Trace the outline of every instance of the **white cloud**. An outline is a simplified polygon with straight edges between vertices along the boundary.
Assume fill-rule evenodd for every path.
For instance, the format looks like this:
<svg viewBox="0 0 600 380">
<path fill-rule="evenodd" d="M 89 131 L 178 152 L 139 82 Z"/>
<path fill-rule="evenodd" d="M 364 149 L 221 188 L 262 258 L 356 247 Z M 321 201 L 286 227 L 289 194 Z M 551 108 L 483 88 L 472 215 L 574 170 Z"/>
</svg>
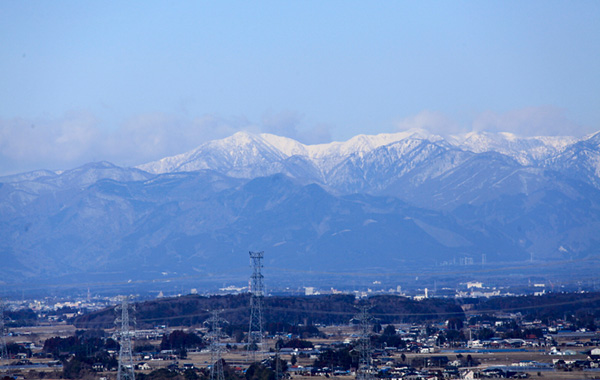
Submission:
<svg viewBox="0 0 600 380">
<path fill-rule="evenodd" d="M 411 129 L 423 129 L 436 134 L 444 135 L 468 132 L 457 123 L 443 114 L 439 112 L 425 110 L 415 115 L 403 119 L 396 124 L 398 130 L 403 131 Z"/>
<path fill-rule="evenodd" d="M 321 124 L 308 129 L 302 128 L 301 124 L 303 120 L 303 115 L 292 111 L 286 111 L 278 113 L 267 112 L 262 116 L 262 128 L 264 132 L 270 133 L 291 138 L 306 144 L 314 144 L 330 142 L 331 138 L 330 128 L 328 126 Z"/>
<path fill-rule="evenodd" d="M 105 128 L 98 119 L 88 113 L 68 113 L 61 118 L 48 120 L 28 120 L 24 119 L 0 120 L 0 175 L 39 169 L 59 170 L 72 168 L 88 162 L 105 160 L 120 165 L 134 165 L 190 150 L 206 141 L 228 136 L 241 129 L 253 128 L 247 120 L 227 120 L 209 115 L 193 119 L 187 119 L 160 113 L 138 115 L 124 122 L 118 129 L 110 131 Z"/>
<path fill-rule="evenodd" d="M 304 117 L 297 113 L 288 111 L 279 113 L 265 113 L 260 124 L 254 123 L 243 117 L 227 119 L 216 115 L 209 115 L 193 118 L 161 113 L 149 113 L 132 117 L 124 122 L 116 129 L 109 130 L 96 115 L 86 112 L 71 112 L 58 119 L 0 119 L 0 175 L 4 175 L 38 169 L 62 170 L 76 167 L 88 162 L 106 160 L 122 166 L 132 166 L 188 151 L 207 141 L 227 137 L 240 130 L 247 130 L 255 133 L 266 132 L 289 137 L 308 144 L 331 142 L 330 126 L 318 125 L 308 128 L 303 125 Z M 505 131 L 524 136 L 535 135 L 566 135 L 581 136 L 595 131 L 584 128 L 568 119 L 564 111 L 554 107 L 531 107 L 502 113 L 488 111 L 477 115 L 472 121 L 461 124 L 439 112 L 425 111 L 404 119 L 397 123 L 398 130 L 421 128 L 440 135 L 454 134 L 472 131 Z M 364 133 L 378 133 L 375 131 L 364 131 Z"/>
<path fill-rule="evenodd" d="M 225 119 L 212 115 L 206 115 L 192 119 L 181 118 L 176 116 L 157 113 L 140 115 L 130 119 L 117 131 L 112 135 L 105 148 L 106 151 L 119 158 L 119 162 L 125 165 L 135 165 L 168 156 L 182 153 L 193 149 L 204 142 L 227 137 L 242 129 L 254 132 L 261 132 L 258 128 L 245 118 L 231 119 Z"/>
<path fill-rule="evenodd" d="M 568 118 L 564 109 L 548 106 L 542 107 L 528 107 L 501 113 L 490 111 L 485 112 L 477 116 L 473 121 L 473 130 L 478 131 L 503 132 L 510 132 L 522 136 L 547 136 L 566 135 L 579 137 L 591 132 L 589 129 L 577 124 Z"/>
<path fill-rule="evenodd" d="M 579 137 L 596 131 L 590 128 L 580 125 L 569 119 L 566 114 L 565 110 L 555 107 L 545 106 L 547 107 L 527 107 L 502 113 L 487 111 L 478 114 L 472 119 L 461 124 L 441 113 L 427 110 L 406 118 L 397 123 L 398 130 L 407 130 L 413 128 L 421 128 L 440 135 L 447 135 L 464 133 L 473 131 L 502 132 L 510 132 L 520 136 L 556 136 L 565 135 Z"/>
<path fill-rule="evenodd" d="M 294 138 L 307 143 L 330 141 L 329 128 L 321 126 L 304 131 L 298 127 L 301 117 L 292 112 L 264 116 L 262 125 L 255 124 L 243 117 L 226 119 L 215 115 L 206 115 L 194 118 L 189 118 L 163 113 L 151 113 L 134 116 L 122 123 L 117 129 L 109 130 L 103 125 L 101 120 L 86 112 L 68 113 L 58 119 L 34 120 L 20 119 L 0 120 L 0 175 L 4 175 L 39 169 L 61 170 L 73 168 L 94 161 L 107 161 L 123 166 L 132 166 L 192 150 L 204 142 L 229 136 L 240 130 L 247 130 L 255 133 L 268 132 Z"/>
<path fill-rule="evenodd" d="M 97 120 L 93 115 L 83 112 L 69 114 L 59 120 L 28 120 L 24 119 L 0 120 L 0 173 L 13 173 L 19 171 L 46 168 L 52 169 L 62 167 L 81 158 L 89 159 L 93 156 L 97 142 L 100 138 L 101 133 L 97 127 Z"/>
</svg>

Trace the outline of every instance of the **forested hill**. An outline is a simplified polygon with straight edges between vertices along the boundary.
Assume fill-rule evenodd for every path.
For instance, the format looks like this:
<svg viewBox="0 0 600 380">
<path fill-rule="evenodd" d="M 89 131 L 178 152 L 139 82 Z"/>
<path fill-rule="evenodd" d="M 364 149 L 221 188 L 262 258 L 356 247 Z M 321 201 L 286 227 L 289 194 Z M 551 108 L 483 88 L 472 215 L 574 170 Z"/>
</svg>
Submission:
<svg viewBox="0 0 600 380">
<path fill-rule="evenodd" d="M 452 299 L 432 298 L 416 301 L 405 297 L 390 295 L 373 296 L 363 300 L 356 300 L 353 295 L 333 295 L 285 297 L 277 296 L 264 298 L 264 317 L 266 323 L 284 322 L 290 324 L 346 324 L 358 313 L 360 305 L 369 305 L 369 314 L 381 323 L 424 322 L 444 321 L 450 318 L 465 318 L 462 306 L 469 305 L 472 314 L 493 314 L 498 312 L 515 313 L 519 312 L 528 319 L 555 318 L 571 315 L 586 314 L 600 316 L 600 293 L 552 293 L 540 296 L 519 296 L 471 299 Z M 175 298 L 165 298 L 137 303 L 134 312 L 138 327 L 146 328 L 158 325 L 183 326 L 199 325 L 208 319 L 214 310 L 221 310 L 221 316 L 233 325 L 248 324 L 249 314 L 249 293 L 238 295 L 206 296 L 191 295 Z M 114 326 L 115 313 L 114 307 L 76 317 L 73 323 L 79 328 L 109 328 Z"/>
<path fill-rule="evenodd" d="M 405 297 L 395 296 L 375 296 L 361 302 L 357 301 L 353 295 L 324 295 L 320 296 L 279 297 L 264 297 L 264 314 L 265 322 L 284 322 L 292 324 L 347 324 L 358 312 L 357 306 L 364 303 L 370 306 L 369 313 L 378 319 L 381 323 L 430 321 L 446 319 L 450 316 L 455 317 L 465 317 L 462 309 L 454 300 L 444 299 L 428 299 L 421 301 L 415 301 Z M 222 310 L 221 316 L 232 324 L 247 324 L 249 320 L 249 294 L 213 296 L 206 297 L 191 295 L 175 298 L 167 298 L 137 303 L 134 312 L 139 329 L 158 325 L 187 326 L 200 324 L 208 319 L 212 310 Z M 79 328 L 108 328 L 114 326 L 115 312 L 113 307 L 77 317 L 73 323 Z"/>
</svg>

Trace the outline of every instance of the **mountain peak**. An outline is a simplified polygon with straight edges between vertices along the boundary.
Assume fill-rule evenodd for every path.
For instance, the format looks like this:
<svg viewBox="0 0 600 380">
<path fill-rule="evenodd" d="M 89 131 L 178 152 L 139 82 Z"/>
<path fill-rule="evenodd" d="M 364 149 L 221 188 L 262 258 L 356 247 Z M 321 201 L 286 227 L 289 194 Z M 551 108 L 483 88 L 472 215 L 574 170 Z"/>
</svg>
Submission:
<svg viewBox="0 0 600 380">
<path fill-rule="evenodd" d="M 269 175 L 282 172 L 293 177 L 307 175 L 316 177 L 311 179 L 322 181 L 331 170 L 353 155 L 363 155 L 385 146 L 402 141 L 422 140 L 437 143 L 443 142 L 461 150 L 478 154 L 493 151 L 511 157 L 524 166 L 538 165 L 560 153 L 579 140 L 572 137 L 523 137 L 507 132 L 472 132 L 445 138 L 423 129 L 411 129 L 404 131 L 371 135 L 361 134 L 353 137 L 346 141 L 336 141 L 322 144 L 306 145 L 290 138 L 267 133 L 255 134 L 248 131 L 240 131 L 224 139 L 210 141 L 189 152 L 141 165 L 137 168 L 156 174 L 170 172 L 192 171 L 208 169 L 215 170 L 227 175 L 244 178 L 250 178 L 256 175 Z M 600 133 L 589 137 L 590 142 L 600 140 Z"/>
<path fill-rule="evenodd" d="M 517 160 L 521 164 L 527 166 L 536 164 L 563 151 L 568 146 L 578 140 L 573 137 L 565 136 L 550 137 L 546 136 L 522 137 L 509 132 L 491 132 L 481 131 L 479 132 L 471 132 L 459 135 L 453 135 L 449 137 L 448 142 L 461 149 L 470 151 L 476 153 L 481 153 L 493 151 L 509 156 Z"/>
<path fill-rule="evenodd" d="M 587 143 L 597 147 L 600 147 L 600 131 L 597 132 L 587 136 L 582 140 L 586 142 L 588 142 Z"/>
<path fill-rule="evenodd" d="M 526 257 L 562 259 L 561 246 L 581 257 L 595 253 L 600 211 L 600 162 L 599 133 L 581 141 L 560 137 L 520 137 L 513 134 L 481 132 L 445 139 L 423 130 L 411 130 L 394 133 L 356 136 L 347 141 L 308 145 L 277 135 L 240 132 L 225 139 L 206 142 L 193 151 L 141 166 L 156 175 L 103 162 L 90 164 L 60 173 L 42 172 L 23 176 L 29 180 L 0 184 L 0 219 L 1 253 L 28 270 L 46 273 L 71 268 L 86 271 L 98 268 L 107 271 L 128 266 L 139 268 L 141 274 L 162 266 L 172 272 L 209 267 L 217 273 L 239 259 L 236 253 L 255 248 L 272 250 L 274 263 L 291 258 L 290 267 L 317 262 L 339 270 L 340 261 L 367 267 L 384 252 L 387 256 L 382 265 L 430 262 L 437 267 L 461 257 L 479 259 L 483 251 L 491 261 L 519 260 Z M 16 278 L 14 266 L 3 265 L 0 274 Z M 39 251 L 52 259 L 40 260 Z M 554 160 L 539 160 L 551 154 Z"/>
<path fill-rule="evenodd" d="M 215 141 L 220 141 L 238 145 L 245 145 L 259 141 L 263 141 L 260 136 L 247 131 L 239 131 L 230 136 L 225 138 L 221 140 L 212 140 Z"/>
</svg>

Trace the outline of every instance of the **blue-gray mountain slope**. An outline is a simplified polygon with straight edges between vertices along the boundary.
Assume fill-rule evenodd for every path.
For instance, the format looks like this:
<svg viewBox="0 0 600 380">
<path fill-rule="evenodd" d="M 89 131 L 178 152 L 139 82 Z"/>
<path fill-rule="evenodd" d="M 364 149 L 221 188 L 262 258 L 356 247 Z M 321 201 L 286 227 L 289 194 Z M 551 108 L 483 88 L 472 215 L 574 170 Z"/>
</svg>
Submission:
<svg viewBox="0 0 600 380">
<path fill-rule="evenodd" d="M 60 173 L 41 171 L 0 178 L 0 252 L 2 263 L 1 274 L 6 282 L 96 273 L 116 273 L 124 278 L 155 278 L 160 272 L 211 276 L 220 273 L 247 273 L 247 250 L 267 250 L 265 266 L 303 271 L 317 268 L 328 271 L 377 270 L 391 271 L 405 266 L 422 267 L 451 262 L 467 257 L 479 263 L 484 254 L 488 262 L 571 259 L 597 256 L 600 225 L 599 134 L 572 143 L 556 144 L 541 153 L 544 139 L 521 143 L 513 139 L 504 151 L 469 148 L 420 134 L 404 136 L 397 141 L 357 139 L 351 144 L 312 148 L 273 136 L 241 136 L 226 143 L 215 142 L 185 156 L 164 159 L 153 173 L 135 168 L 121 168 L 106 162 L 94 163 Z M 519 151 L 531 146 L 534 152 Z M 495 146 L 504 146 L 500 139 Z"/>
</svg>

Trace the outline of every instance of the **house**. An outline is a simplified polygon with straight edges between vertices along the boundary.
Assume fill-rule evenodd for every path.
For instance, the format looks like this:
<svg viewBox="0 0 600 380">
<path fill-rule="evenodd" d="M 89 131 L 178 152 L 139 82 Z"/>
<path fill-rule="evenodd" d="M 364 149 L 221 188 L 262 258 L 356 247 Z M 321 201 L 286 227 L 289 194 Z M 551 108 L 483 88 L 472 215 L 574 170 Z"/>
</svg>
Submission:
<svg viewBox="0 0 600 380">
<path fill-rule="evenodd" d="M 92 367 L 94 371 L 100 372 L 104 372 L 106 369 L 103 363 L 94 363 Z"/>
<path fill-rule="evenodd" d="M 150 370 L 152 369 L 148 363 L 144 362 L 139 362 L 135 367 L 136 370 Z"/>
<path fill-rule="evenodd" d="M 428 358 L 426 358 L 428 366 L 439 367 L 445 367 L 449 362 L 449 360 L 447 356 L 432 356 Z"/>
</svg>

